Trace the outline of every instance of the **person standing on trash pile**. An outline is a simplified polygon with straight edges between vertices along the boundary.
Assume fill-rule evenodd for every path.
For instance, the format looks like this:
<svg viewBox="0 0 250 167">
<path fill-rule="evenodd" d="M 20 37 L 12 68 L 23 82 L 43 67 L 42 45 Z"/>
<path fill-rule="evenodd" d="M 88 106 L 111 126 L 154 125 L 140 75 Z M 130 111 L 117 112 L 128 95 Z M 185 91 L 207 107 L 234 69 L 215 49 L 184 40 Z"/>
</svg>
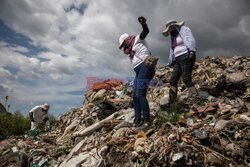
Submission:
<svg viewBox="0 0 250 167">
<path fill-rule="evenodd" d="M 123 49 L 124 53 L 124 54 L 129 55 L 129 57 L 133 66 L 133 68 L 136 74 L 134 81 L 133 88 L 133 101 L 135 116 L 134 122 L 134 126 L 138 127 L 142 125 L 145 126 L 149 126 L 150 124 L 150 115 L 148 102 L 146 96 L 146 94 L 149 84 L 153 77 L 155 73 L 155 68 L 151 68 L 147 67 L 144 61 L 147 57 L 151 55 L 151 53 L 149 50 L 147 43 L 145 39 L 149 32 L 148 26 L 147 26 L 145 18 L 141 16 L 138 20 L 141 25 L 143 30 L 140 34 L 136 36 L 132 35 L 131 36 L 125 33 L 120 36 L 119 41 L 120 44 L 119 49 Z M 141 118 L 141 112 L 143 112 L 143 121 Z"/>
<path fill-rule="evenodd" d="M 37 127 L 39 123 L 41 123 L 45 125 L 45 131 L 48 131 L 50 129 L 49 114 L 48 109 L 49 111 L 50 105 L 46 103 L 44 105 L 40 105 L 36 106 L 29 111 L 29 115 L 31 120 L 31 130 L 36 130 Z"/>
<path fill-rule="evenodd" d="M 189 27 L 185 26 L 183 21 L 178 23 L 178 22 L 174 20 L 171 20 L 167 21 L 165 30 L 161 33 L 166 37 L 170 36 L 171 40 L 171 44 L 169 57 L 169 61 L 168 65 L 169 67 L 173 67 L 173 71 L 170 82 L 169 101 L 169 105 L 170 105 L 176 102 L 177 94 L 177 85 L 180 78 L 182 76 L 183 81 L 187 87 L 189 91 L 189 101 L 192 102 L 198 99 L 198 94 L 191 77 L 192 77 L 192 71 L 195 63 L 196 57 L 196 42 L 192 33 Z"/>
</svg>

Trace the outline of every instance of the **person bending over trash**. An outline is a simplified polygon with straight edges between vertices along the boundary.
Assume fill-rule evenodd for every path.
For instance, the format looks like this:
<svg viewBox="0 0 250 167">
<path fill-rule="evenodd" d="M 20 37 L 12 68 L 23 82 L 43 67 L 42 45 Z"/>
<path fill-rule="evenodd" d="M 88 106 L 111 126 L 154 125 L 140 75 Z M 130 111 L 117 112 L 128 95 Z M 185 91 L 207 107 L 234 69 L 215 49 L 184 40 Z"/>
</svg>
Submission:
<svg viewBox="0 0 250 167">
<path fill-rule="evenodd" d="M 173 67 L 173 71 L 170 82 L 169 101 L 169 106 L 170 106 L 176 101 L 177 95 L 177 85 L 180 78 L 182 76 L 183 81 L 187 87 L 189 91 L 189 102 L 193 102 L 198 99 L 199 99 L 197 91 L 191 78 L 193 68 L 195 63 L 196 57 L 196 42 L 190 28 L 184 26 L 184 22 L 178 22 L 174 20 L 171 20 L 167 21 L 165 30 L 161 33 L 166 37 L 170 35 L 171 41 L 169 60 L 168 66 Z"/>
<path fill-rule="evenodd" d="M 144 61 L 147 60 L 147 57 L 151 57 L 151 54 L 148 48 L 148 47 L 147 43 L 145 39 L 149 32 L 149 30 L 144 17 L 139 17 L 138 20 L 139 22 L 142 26 L 143 30 L 140 34 L 136 36 L 132 35 L 131 36 L 125 33 L 120 36 L 119 41 L 120 44 L 119 49 L 123 49 L 124 54 L 129 55 L 134 70 L 136 75 L 134 80 L 133 89 L 133 101 L 135 116 L 134 122 L 133 124 L 135 127 L 144 126 L 148 127 L 150 124 L 150 118 L 149 107 L 148 102 L 146 98 L 146 94 L 149 84 L 153 77 L 155 73 L 155 65 L 157 65 L 153 63 L 152 67 L 145 64 L 148 64 Z M 143 113 L 143 120 L 141 120 L 141 110 Z"/>
<path fill-rule="evenodd" d="M 31 130 L 36 130 L 37 127 L 39 123 L 45 124 L 45 131 L 48 131 L 50 128 L 49 116 L 49 112 L 48 111 L 50 107 L 49 104 L 46 104 L 42 105 L 36 106 L 29 111 L 29 115 L 31 120 Z"/>
</svg>

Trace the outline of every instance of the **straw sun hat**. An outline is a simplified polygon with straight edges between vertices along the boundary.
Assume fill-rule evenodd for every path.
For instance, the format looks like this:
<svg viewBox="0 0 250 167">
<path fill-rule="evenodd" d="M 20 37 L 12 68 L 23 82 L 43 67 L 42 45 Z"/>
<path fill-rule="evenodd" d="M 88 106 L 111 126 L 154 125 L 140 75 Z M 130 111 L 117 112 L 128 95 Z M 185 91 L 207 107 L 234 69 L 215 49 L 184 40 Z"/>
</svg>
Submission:
<svg viewBox="0 0 250 167">
<path fill-rule="evenodd" d="M 162 34 L 167 37 L 170 33 L 169 30 L 170 26 L 176 25 L 181 26 L 183 26 L 185 22 L 183 21 L 178 23 L 176 20 L 170 19 L 172 20 L 167 21 L 166 24 L 166 29 L 163 30 Z"/>
</svg>

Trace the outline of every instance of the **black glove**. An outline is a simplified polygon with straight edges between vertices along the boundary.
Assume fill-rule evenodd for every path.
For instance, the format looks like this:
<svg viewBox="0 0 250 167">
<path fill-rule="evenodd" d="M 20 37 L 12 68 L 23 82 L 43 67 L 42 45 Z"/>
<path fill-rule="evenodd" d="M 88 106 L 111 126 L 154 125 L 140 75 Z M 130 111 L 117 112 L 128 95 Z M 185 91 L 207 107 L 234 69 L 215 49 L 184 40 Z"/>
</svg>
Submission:
<svg viewBox="0 0 250 167">
<path fill-rule="evenodd" d="M 33 112 L 31 112 L 30 111 L 29 116 L 31 120 L 31 122 L 36 122 L 34 121 Z"/>
<path fill-rule="evenodd" d="M 47 117 L 43 119 L 43 122 L 46 123 L 47 122 L 49 118 Z"/>
<path fill-rule="evenodd" d="M 138 20 L 140 24 L 146 24 L 146 20 L 143 16 L 139 16 L 141 17 L 138 17 Z"/>
<path fill-rule="evenodd" d="M 194 51 L 189 51 L 189 59 L 195 59 L 196 56 Z"/>
</svg>

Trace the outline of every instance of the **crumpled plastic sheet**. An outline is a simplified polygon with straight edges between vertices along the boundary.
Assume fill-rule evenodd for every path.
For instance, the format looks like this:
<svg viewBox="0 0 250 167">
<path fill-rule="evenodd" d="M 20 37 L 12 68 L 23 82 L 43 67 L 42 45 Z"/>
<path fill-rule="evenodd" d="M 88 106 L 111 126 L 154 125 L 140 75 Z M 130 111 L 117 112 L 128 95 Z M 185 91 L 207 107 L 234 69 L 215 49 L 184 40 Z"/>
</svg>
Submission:
<svg viewBox="0 0 250 167">
<path fill-rule="evenodd" d="M 125 121 L 131 123 L 132 123 L 134 119 L 134 113 L 135 115 L 134 110 L 133 108 L 128 108 L 130 109 L 122 110 L 122 111 L 125 118 Z"/>
<path fill-rule="evenodd" d="M 95 148 L 90 151 L 83 152 L 74 157 L 67 161 L 67 160 L 62 163 L 59 167 L 100 167 L 104 166 L 104 161 L 101 155 L 107 150 L 108 146 L 103 146 L 98 152 L 97 148 Z"/>
</svg>

